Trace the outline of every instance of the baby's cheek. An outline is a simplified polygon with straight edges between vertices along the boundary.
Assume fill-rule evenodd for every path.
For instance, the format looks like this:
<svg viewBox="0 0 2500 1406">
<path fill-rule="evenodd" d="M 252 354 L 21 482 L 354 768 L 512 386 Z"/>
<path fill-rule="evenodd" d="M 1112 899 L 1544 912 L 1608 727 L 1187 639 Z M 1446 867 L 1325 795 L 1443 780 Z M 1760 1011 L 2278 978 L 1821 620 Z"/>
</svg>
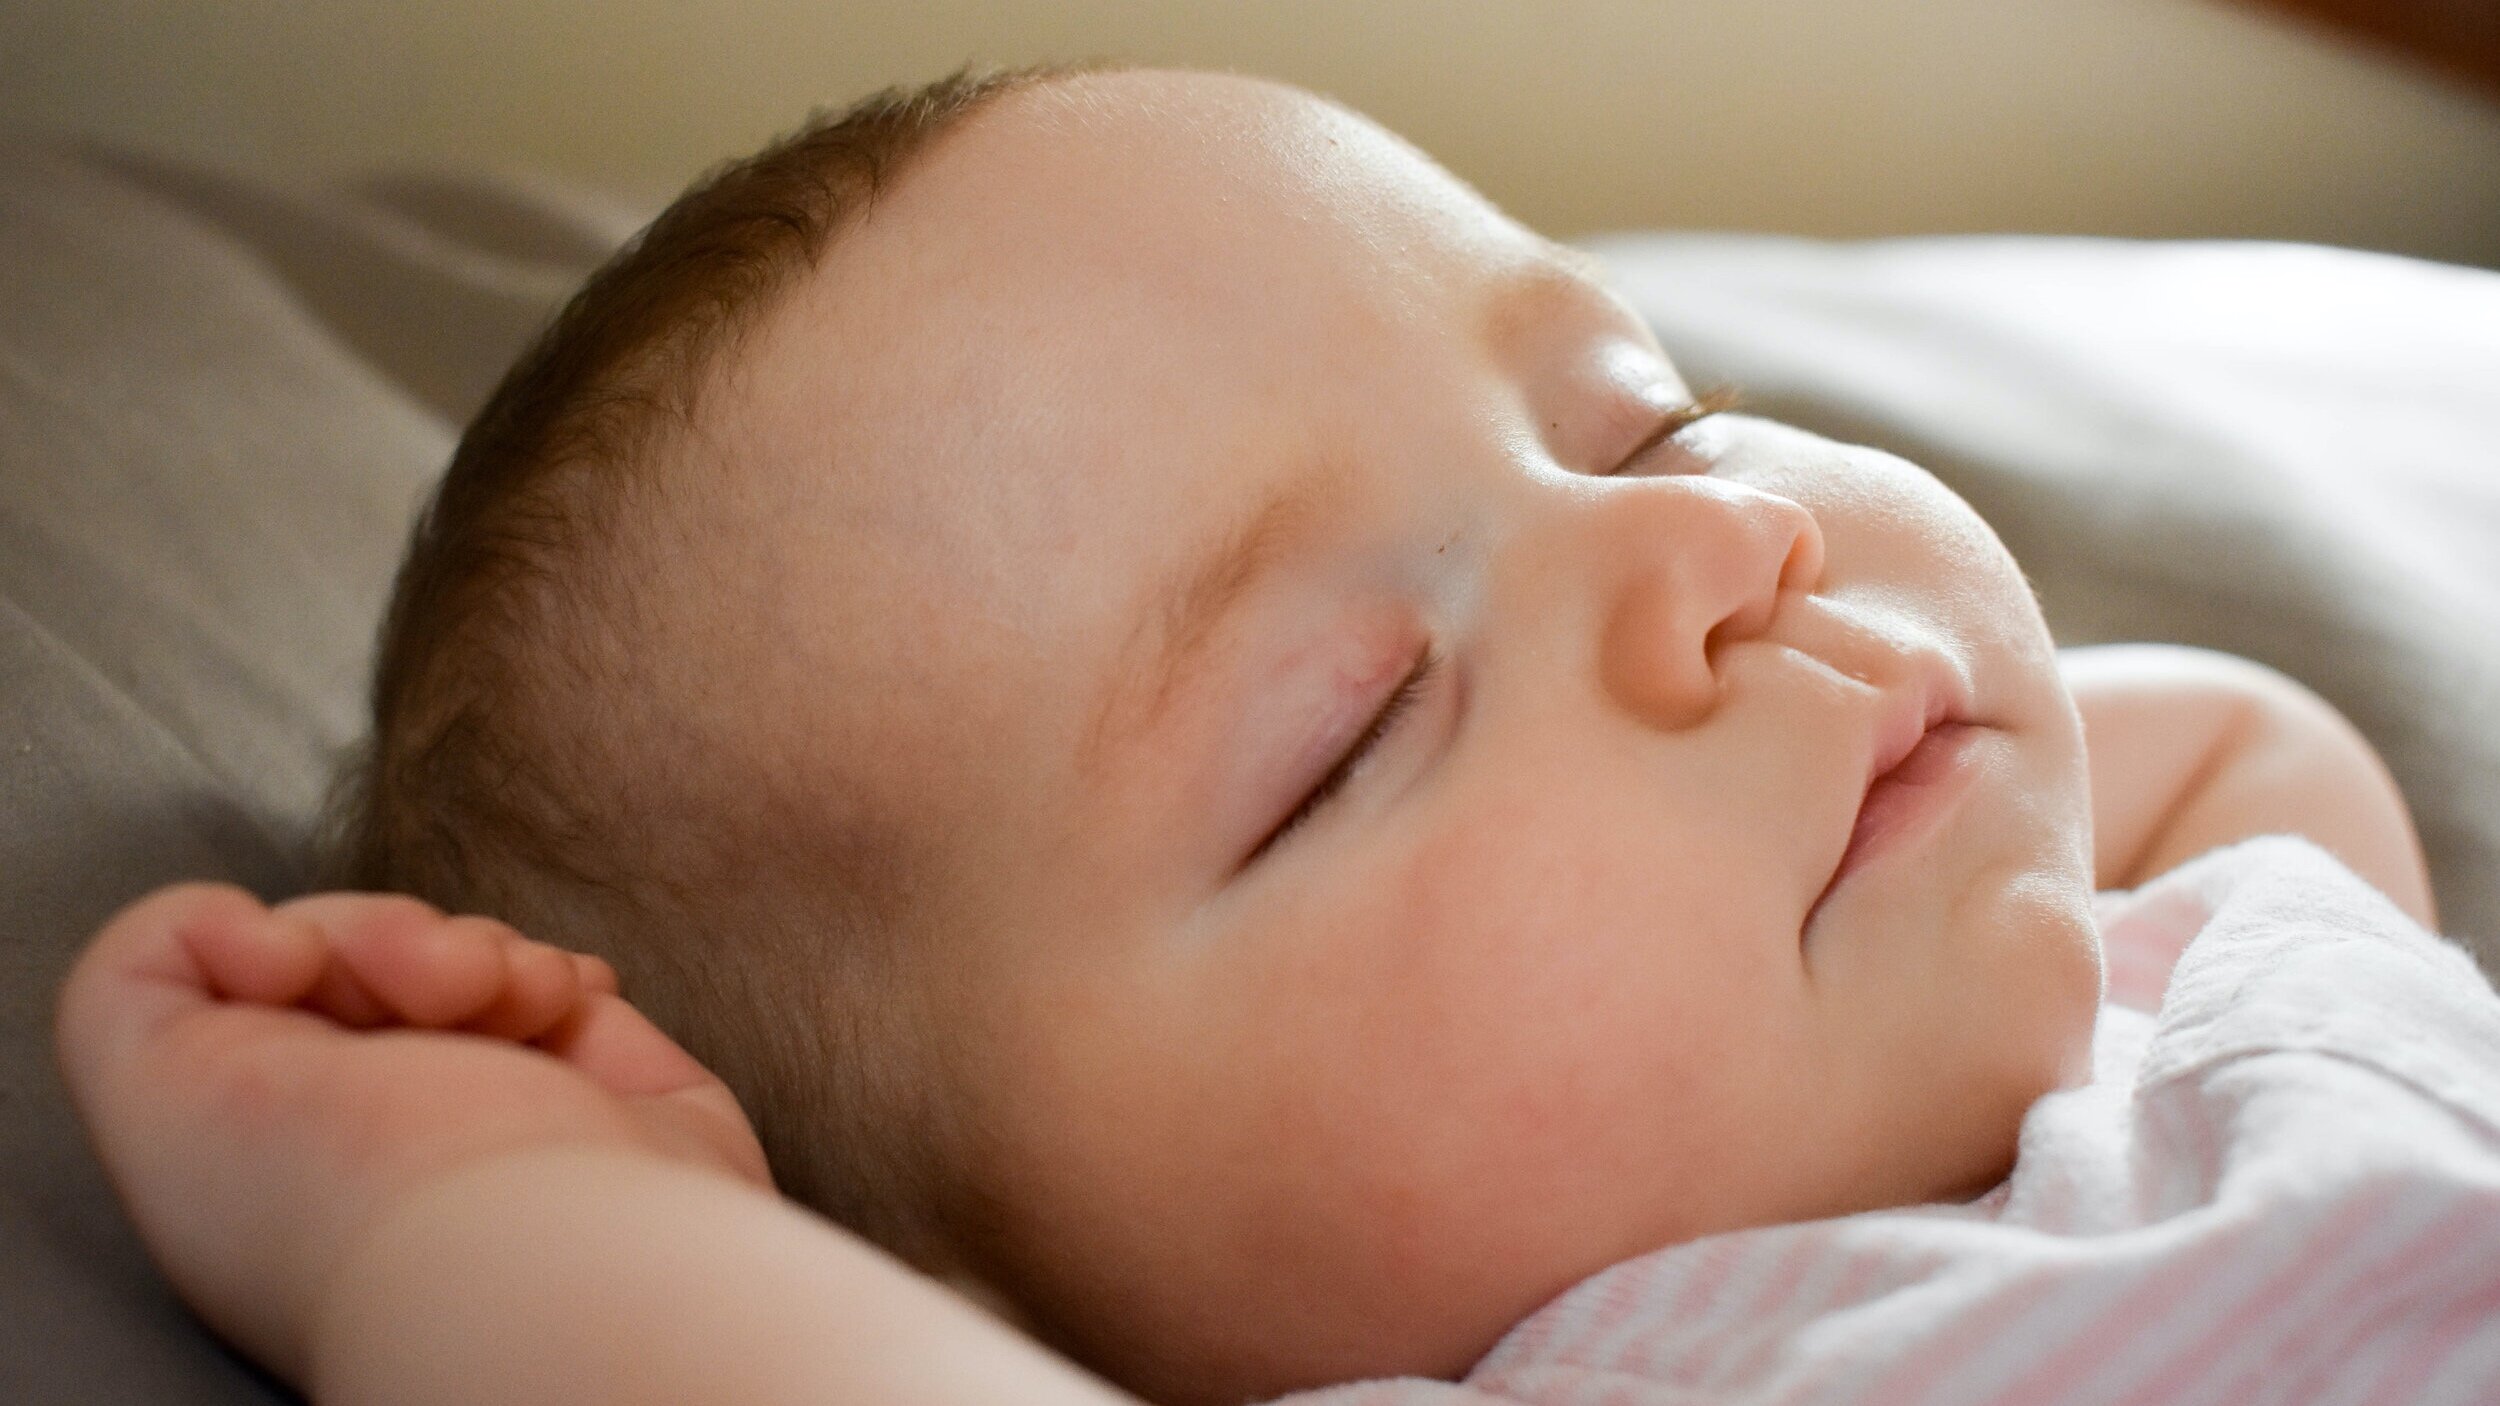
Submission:
<svg viewBox="0 0 2500 1406">
<path fill-rule="evenodd" d="M 1564 1191 L 1602 1195 L 1620 1178 L 1654 1184 L 1658 1148 L 1645 1125 L 1659 1108 L 1684 1099 L 1691 1070 L 1711 1067 L 1712 1034 L 1697 1012 L 1679 1009 L 1684 993 L 1711 986 L 1708 976 L 1679 969 L 1673 940 L 1640 914 L 1598 900 L 1625 892 L 1625 857 L 1595 843 L 1545 844 L 1535 828 L 1484 827 L 1446 835 L 1415 849 L 1374 918 L 1398 934 L 1378 947 L 1390 963 L 1369 975 L 1394 997 L 1394 1053 L 1382 1051 L 1384 1074 L 1410 1106 L 1434 1110 L 1446 1166 L 1465 1169 L 1465 1185 L 1484 1198 L 1484 1215 L 1518 1220 Z"/>
<path fill-rule="evenodd" d="M 1377 890 L 1383 899 L 1372 919 L 1381 969 L 1373 974 L 1401 1002 L 1408 1037 L 1419 1050 L 1437 1051 L 1436 1065 L 1472 1076 L 1471 1085 L 1494 1076 L 1494 1060 L 1515 1061 L 1518 1047 L 1548 1044 L 1556 1032 L 1548 1021 L 1572 1012 L 1549 1009 L 1557 995 L 1573 1006 L 1571 990 L 1594 955 L 1583 896 L 1603 892 L 1610 878 L 1594 856 L 1573 856 L 1545 843 L 1534 825 L 1452 827 L 1417 847 Z"/>
</svg>

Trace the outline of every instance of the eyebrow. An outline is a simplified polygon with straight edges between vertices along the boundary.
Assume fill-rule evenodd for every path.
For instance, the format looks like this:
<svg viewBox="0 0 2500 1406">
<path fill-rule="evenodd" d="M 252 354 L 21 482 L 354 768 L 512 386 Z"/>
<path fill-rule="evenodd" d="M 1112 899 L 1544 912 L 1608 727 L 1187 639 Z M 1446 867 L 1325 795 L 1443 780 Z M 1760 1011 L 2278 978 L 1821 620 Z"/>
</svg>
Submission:
<svg viewBox="0 0 2500 1406">
<path fill-rule="evenodd" d="M 1119 655 L 1112 685 L 1084 736 L 1082 759 L 1089 771 L 1097 765 L 1114 729 L 1134 735 L 1157 727 L 1179 685 L 1211 641 L 1224 617 L 1284 560 L 1309 531 L 1341 475 L 1338 466 L 1323 462 L 1294 475 L 1204 551 L 1186 558 L 1146 599 L 1160 604 L 1146 612 Z"/>
</svg>

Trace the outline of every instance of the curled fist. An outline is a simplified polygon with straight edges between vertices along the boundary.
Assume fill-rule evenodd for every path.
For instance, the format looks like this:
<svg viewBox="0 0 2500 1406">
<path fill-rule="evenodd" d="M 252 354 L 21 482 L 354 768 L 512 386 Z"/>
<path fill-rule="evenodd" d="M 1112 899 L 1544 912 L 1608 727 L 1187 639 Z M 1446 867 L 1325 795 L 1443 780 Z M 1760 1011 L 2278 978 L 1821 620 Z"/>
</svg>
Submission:
<svg viewBox="0 0 2500 1406">
<path fill-rule="evenodd" d="M 160 1267 L 213 1328 L 281 1374 L 296 1380 L 325 1283 L 361 1232 L 396 1199 L 489 1158 L 559 1146 L 596 1146 L 685 1163 L 768 1188 L 771 1183 L 755 1135 L 728 1088 L 622 999 L 606 963 L 533 941 L 491 919 L 446 915 L 412 898 L 324 893 L 269 907 L 230 885 L 186 884 L 156 891 L 110 919 L 75 966 L 60 995 L 55 1033 L 63 1074 L 108 1173 Z"/>
</svg>

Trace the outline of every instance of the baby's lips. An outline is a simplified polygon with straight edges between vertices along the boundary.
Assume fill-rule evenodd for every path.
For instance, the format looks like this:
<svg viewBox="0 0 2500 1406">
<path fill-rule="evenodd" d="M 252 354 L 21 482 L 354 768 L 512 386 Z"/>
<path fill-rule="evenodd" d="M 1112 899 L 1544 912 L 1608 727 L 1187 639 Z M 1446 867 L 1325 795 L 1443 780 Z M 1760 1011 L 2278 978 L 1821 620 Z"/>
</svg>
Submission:
<svg viewBox="0 0 2500 1406">
<path fill-rule="evenodd" d="M 1922 650 L 1908 655 L 1902 672 L 1906 681 L 1884 694 L 1871 733 L 1869 765 L 1865 773 L 1865 788 L 1898 767 L 1932 729 L 1968 720 L 1967 690 L 1950 659 L 1940 651 Z"/>
</svg>

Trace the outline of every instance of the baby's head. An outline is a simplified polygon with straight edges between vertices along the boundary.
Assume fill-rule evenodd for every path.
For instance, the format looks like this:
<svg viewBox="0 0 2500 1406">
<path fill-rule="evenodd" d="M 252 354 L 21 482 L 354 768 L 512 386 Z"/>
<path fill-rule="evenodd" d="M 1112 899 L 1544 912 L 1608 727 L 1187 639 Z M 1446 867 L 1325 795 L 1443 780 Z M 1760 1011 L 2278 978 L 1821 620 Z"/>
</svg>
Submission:
<svg viewBox="0 0 2500 1406">
<path fill-rule="evenodd" d="M 612 957 L 635 995 L 747 1100 L 786 1187 L 930 1269 L 987 1287 L 1047 1340 L 1157 1398 L 1214 1401 L 1387 1372 L 1457 1373 L 1539 1302 L 1610 1262 L 1715 1230 L 1980 1193 L 2008 1169 L 2021 1112 L 2081 1069 L 2098 992 L 2082 739 L 2035 602 L 2002 545 L 1965 504 L 1913 465 L 1753 418 L 1702 414 L 1648 331 L 1578 257 L 1530 233 L 1377 126 L 1299 91 L 1229 76 L 1101 71 L 949 84 L 799 139 L 690 196 L 588 291 L 473 427 L 401 582 L 378 684 L 375 757 L 346 808 L 357 882 L 404 887 Z M 1858 825 L 1869 779 L 1942 718 L 1910 768 L 1931 784 L 1883 788 Z"/>
</svg>

